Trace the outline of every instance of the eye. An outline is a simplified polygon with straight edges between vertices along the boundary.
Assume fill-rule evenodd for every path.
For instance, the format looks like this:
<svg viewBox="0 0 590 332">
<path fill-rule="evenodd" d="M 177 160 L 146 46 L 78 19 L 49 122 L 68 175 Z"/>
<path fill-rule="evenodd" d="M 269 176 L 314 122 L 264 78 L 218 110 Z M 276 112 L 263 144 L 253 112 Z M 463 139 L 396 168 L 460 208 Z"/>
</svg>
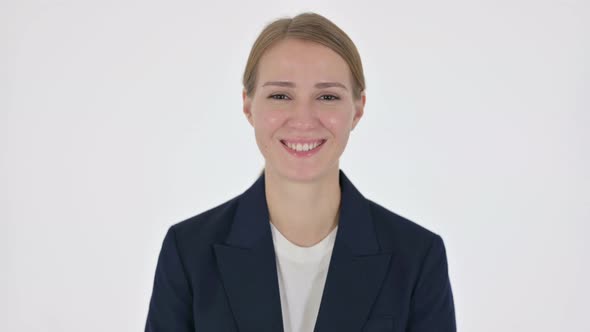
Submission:
<svg viewBox="0 0 590 332">
<path fill-rule="evenodd" d="M 269 99 L 280 100 L 284 100 L 288 98 L 285 94 L 273 94 L 268 97 Z"/>
<path fill-rule="evenodd" d="M 330 101 L 339 100 L 340 98 L 336 96 L 332 95 L 323 95 L 319 98 L 321 98 L 323 99 L 321 100 Z M 323 97 L 329 97 L 326 99 L 327 98 L 322 98 Z"/>
</svg>

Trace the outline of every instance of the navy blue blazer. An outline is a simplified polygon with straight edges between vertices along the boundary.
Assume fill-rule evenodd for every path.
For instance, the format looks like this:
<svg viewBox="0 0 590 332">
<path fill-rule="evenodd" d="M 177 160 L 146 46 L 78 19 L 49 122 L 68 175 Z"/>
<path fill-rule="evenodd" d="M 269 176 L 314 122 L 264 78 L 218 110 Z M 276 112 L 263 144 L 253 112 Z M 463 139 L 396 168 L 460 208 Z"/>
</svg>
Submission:
<svg viewBox="0 0 590 332">
<path fill-rule="evenodd" d="M 283 331 L 283 326 L 276 263 L 265 193 L 265 181 L 263 173 L 249 189 L 225 203 L 171 226 L 163 241 L 157 264 L 145 329 L 150 332 L 220 332 L 231 331 L 254 332 L 272 332 Z M 440 236 L 404 218 L 365 198 L 340 169 L 339 176 L 341 195 L 339 223 L 314 332 L 396 331 L 401 332 L 446 332 L 456 331 L 453 297 L 449 278 L 444 244 Z"/>
</svg>

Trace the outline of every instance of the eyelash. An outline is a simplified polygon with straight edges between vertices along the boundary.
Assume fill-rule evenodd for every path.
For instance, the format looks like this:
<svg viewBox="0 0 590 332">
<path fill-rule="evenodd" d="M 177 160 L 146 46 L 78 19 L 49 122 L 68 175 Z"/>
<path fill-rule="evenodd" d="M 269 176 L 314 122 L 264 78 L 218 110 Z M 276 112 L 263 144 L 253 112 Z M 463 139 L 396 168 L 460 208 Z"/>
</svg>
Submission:
<svg viewBox="0 0 590 332">
<path fill-rule="evenodd" d="M 327 95 L 323 95 L 320 97 L 328 96 L 333 98 L 329 99 L 323 99 L 326 101 L 333 101 L 341 99 L 337 96 L 329 94 L 325 94 Z M 273 94 L 268 97 L 269 99 L 280 100 L 286 100 L 283 98 L 275 98 L 273 97 L 280 96 L 287 96 L 284 94 Z"/>
</svg>

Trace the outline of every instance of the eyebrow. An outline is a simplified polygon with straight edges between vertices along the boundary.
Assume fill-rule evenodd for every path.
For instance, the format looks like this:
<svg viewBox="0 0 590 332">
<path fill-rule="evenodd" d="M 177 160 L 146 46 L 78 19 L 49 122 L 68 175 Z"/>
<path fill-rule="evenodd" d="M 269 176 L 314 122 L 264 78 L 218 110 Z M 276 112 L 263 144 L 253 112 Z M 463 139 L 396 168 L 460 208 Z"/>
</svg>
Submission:
<svg viewBox="0 0 590 332">
<path fill-rule="evenodd" d="M 293 88 L 296 86 L 295 83 L 288 81 L 270 81 L 263 84 L 262 87 L 269 86 L 276 86 Z M 338 82 L 321 82 L 315 84 L 316 89 L 317 88 L 322 88 L 337 87 L 347 90 L 346 86 Z"/>
</svg>

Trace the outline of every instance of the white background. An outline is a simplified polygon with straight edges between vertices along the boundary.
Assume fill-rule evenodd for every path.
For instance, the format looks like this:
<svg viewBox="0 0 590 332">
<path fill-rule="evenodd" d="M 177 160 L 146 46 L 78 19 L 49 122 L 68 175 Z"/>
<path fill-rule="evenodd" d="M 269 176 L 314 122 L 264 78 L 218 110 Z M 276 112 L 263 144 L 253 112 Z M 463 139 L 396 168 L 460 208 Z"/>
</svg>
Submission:
<svg viewBox="0 0 590 332">
<path fill-rule="evenodd" d="M 353 133 L 340 165 L 364 196 L 442 235 L 447 247 L 459 330 L 483 332 L 512 331 L 590 331 L 590 246 L 587 239 L 590 234 L 590 4 L 586 1 L 491 0 L 487 1 L 384 1 L 380 3 L 299 1 L 297 5 L 278 1 L 227 2 L 223 1 L 0 1 L 0 331 L 143 331 L 157 258 L 167 227 L 241 194 L 256 178 L 264 163 L 241 108 L 241 77 L 251 44 L 265 24 L 279 17 L 309 10 L 322 14 L 343 28 L 356 43 L 364 63 L 367 85 L 366 114 Z"/>
</svg>

